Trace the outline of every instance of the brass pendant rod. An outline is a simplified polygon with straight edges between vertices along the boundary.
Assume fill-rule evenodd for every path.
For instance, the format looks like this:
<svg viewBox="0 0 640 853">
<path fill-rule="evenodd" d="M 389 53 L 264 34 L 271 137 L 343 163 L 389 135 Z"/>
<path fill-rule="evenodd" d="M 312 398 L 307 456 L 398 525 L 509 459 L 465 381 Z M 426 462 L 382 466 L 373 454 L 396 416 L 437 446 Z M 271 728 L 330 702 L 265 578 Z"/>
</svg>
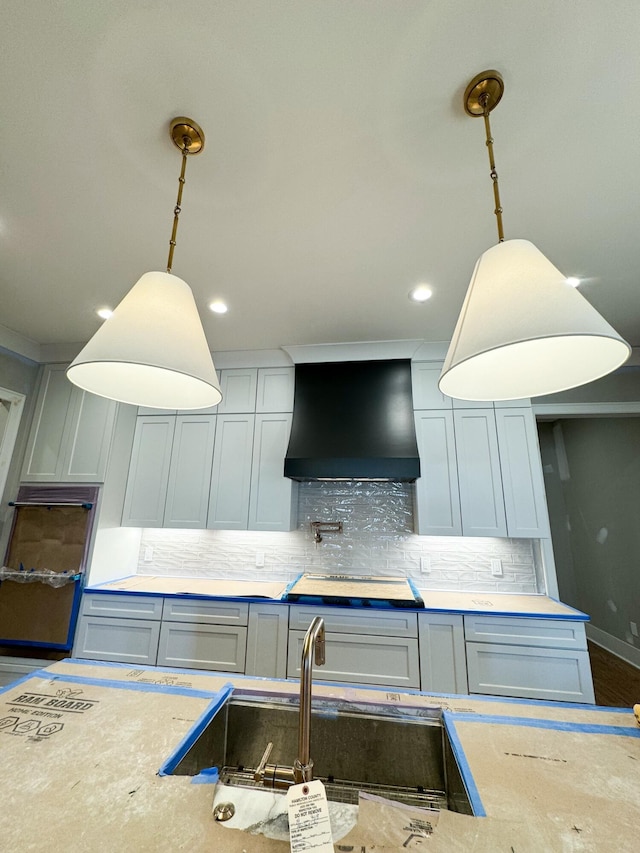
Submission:
<svg viewBox="0 0 640 853">
<path fill-rule="evenodd" d="M 182 195 L 185 182 L 185 176 L 187 157 L 188 155 L 189 137 L 185 136 L 183 139 L 181 173 L 179 179 L 179 186 L 176 204 L 174 210 L 174 216 L 172 232 L 169 244 L 170 245 L 167 264 L 167 273 L 171 273 L 174 251 L 176 244 L 179 216 L 181 212 Z"/>
<path fill-rule="evenodd" d="M 486 145 L 488 150 L 490 165 L 490 176 L 493 183 L 493 187 L 495 207 L 494 212 L 496 216 L 499 242 L 504 242 L 504 234 L 502 216 L 502 210 L 499 191 L 498 178 L 495 163 L 493 147 L 493 139 L 491 133 L 489 114 L 490 114 L 489 103 L 489 97 L 485 93 L 478 98 L 484 107 L 483 115 L 484 119 L 486 136 Z"/>
</svg>

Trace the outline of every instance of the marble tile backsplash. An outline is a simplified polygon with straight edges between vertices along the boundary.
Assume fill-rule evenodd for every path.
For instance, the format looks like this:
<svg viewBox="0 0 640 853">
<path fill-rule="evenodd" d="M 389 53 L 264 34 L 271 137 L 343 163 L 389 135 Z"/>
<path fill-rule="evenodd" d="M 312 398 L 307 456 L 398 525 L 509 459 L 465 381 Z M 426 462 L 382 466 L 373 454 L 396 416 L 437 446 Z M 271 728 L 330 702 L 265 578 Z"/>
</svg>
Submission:
<svg viewBox="0 0 640 853">
<path fill-rule="evenodd" d="M 138 574 L 288 581 L 303 572 L 404 576 L 411 578 L 420 588 L 531 593 L 541 592 L 537 577 L 538 549 L 534 540 L 419 536 L 413 533 L 413 489 L 410 484 L 350 482 L 301 483 L 298 492 L 298 528 L 292 532 L 150 529 L 143 530 L 138 566 Z M 326 533 L 316 546 L 310 526 L 310 521 L 343 522 L 343 533 Z M 492 560 L 501 560 L 502 576 L 492 575 Z"/>
</svg>

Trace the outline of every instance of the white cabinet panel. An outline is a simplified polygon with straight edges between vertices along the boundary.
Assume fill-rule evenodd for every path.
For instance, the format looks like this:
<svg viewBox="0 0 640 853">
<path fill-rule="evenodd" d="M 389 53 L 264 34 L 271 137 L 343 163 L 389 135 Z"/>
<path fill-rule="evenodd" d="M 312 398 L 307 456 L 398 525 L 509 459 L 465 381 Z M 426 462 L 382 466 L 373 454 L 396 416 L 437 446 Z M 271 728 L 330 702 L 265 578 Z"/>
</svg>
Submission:
<svg viewBox="0 0 640 853">
<path fill-rule="evenodd" d="M 287 678 L 288 615 L 289 610 L 288 605 L 261 604 L 251 603 L 249 609 L 249 618 L 245 674 L 276 678 Z"/>
<path fill-rule="evenodd" d="M 216 426 L 216 415 L 207 415 L 193 414 L 177 416 L 172 446 L 167 496 L 163 523 L 163 527 L 172 527 L 201 529 L 206 526 L 211 478 L 211 472 Z"/>
<path fill-rule="evenodd" d="M 420 656 L 421 690 L 434 692 L 466 694 L 468 690 L 464 632 L 462 615 L 442 613 L 420 613 L 418 617 Z"/>
<path fill-rule="evenodd" d="M 442 362 L 411 362 L 413 406 L 414 410 L 429 409 L 451 409 L 453 404 L 452 398 L 442 393 L 438 387 L 438 382 L 442 368 Z"/>
<path fill-rule="evenodd" d="M 495 642 L 503 644 L 586 650 L 587 646 L 584 622 L 558 619 L 546 619 L 484 615 L 464 615 L 465 640 L 476 642 Z"/>
<path fill-rule="evenodd" d="M 284 461 L 291 428 L 292 414 L 262 414 L 256 416 L 254 438 L 248 528 L 254 530 L 289 531 L 295 524 L 295 492 L 292 481 L 284 476 Z"/>
<path fill-rule="evenodd" d="M 325 608 L 299 604 L 291 607 L 290 614 L 290 629 L 306 631 L 316 616 L 322 616 L 325 622 L 325 630 L 333 633 L 372 634 L 383 636 L 417 637 L 417 614 L 412 612 L 373 610 L 362 608 Z"/>
<path fill-rule="evenodd" d="M 196 623 L 233 625 L 247 625 L 248 619 L 249 605 L 245 602 L 228 601 L 212 599 L 179 597 L 165 598 L 163 613 L 163 620 Z"/>
<path fill-rule="evenodd" d="M 21 479 L 27 482 L 103 482 L 105 476 L 116 410 L 116 403 L 81 390 L 66 379 L 66 365 L 55 364 L 44 366 Z"/>
<path fill-rule="evenodd" d="M 462 525 L 453 417 L 452 410 L 415 411 L 415 423 L 421 470 L 421 477 L 415 482 L 415 500 L 416 532 L 425 535 L 462 535 Z"/>
<path fill-rule="evenodd" d="M 398 687 L 420 688 L 418 643 L 416 638 L 387 637 L 326 633 L 325 638 L 326 664 L 313 670 L 316 680 L 375 684 Z M 299 678 L 302 649 L 305 631 L 289 631 L 288 676 Z"/>
<path fill-rule="evenodd" d="M 503 537 L 507 535 L 506 521 L 494 409 L 462 409 L 454 411 L 455 436 L 457 452 L 463 535 L 468 536 L 482 536 Z"/>
<path fill-rule="evenodd" d="M 258 375 L 256 413 L 275 412 L 292 412 L 294 395 L 294 368 L 283 367 L 258 369 Z"/>
<path fill-rule="evenodd" d="M 490 695 L 588 703 L 594 703 L 594 697 L 588 652 L 562 649 L 530 648 L 496 644 L 467 643 L 467 657 L 469 692 Z"/>
<path fill-rule="evenodd" d="M 97 616 L 142 619 L 161 620 L 164 600 L 159 596 L 147 596 L 134 594 L 114 595 L 98 593 L 94 594 L 84 592 L 79 616 Z"/>
<path fill-rule="evenodd" d="M 212 670 L 219 671 L 244 672 L 246 651 L 247 627 L 199 624 L 188 624 L 177 622 L 163 621 L 160 636 L 158 652 L 158 665 Z"/>
<path fill-rule="evenodd" d="M 218 414 L 243 413 L 255 413 L 256 401 L 257 375 L 257 368 L 234 368 L 220 371 L 220 382 L 223 398 L 218 407 Z"/>
<path fill-rule="evenodd" d="M 129 619 L 123 619 L 98 616 L 83 616 L 80 620 L 73 653 L 75 657 L 96 660 L 116 661 L 140 665 L 155 665 L 160 627 L 160 621 Z"/>
<path fill-rule="evenodd" d="M 163 526 L 172 445 L 176 420 L 175 416 L 145 416 L 137 418 L 123 511 L 122 526 L 159 527 Z"/>
<path fill-rule="evenodd" d="M 496 410 L 497 428 L 507 521 L 508 535 L 514 537 L 541 538 L 550 535 L 543 475 L 534 414 L 530 408 L 505 408 Z"/>
<path fill-rule="evenodd" d="M 237 414 L 239 415 L 218 415 L 216 436 L 207 527 L 221 529 L 246 529 L 248 524 L 249 508 L 249 499 L 251 484 L 251 467 L 255 415 Z"/>
</svg>

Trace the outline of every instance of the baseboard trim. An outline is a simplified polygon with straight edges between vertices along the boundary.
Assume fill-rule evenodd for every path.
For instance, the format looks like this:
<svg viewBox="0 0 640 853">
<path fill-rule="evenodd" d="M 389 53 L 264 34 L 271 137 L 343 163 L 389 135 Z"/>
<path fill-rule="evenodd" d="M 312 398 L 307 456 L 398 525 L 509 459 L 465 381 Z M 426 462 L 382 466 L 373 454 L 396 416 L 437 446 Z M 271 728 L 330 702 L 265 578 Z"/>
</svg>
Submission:
<svg viewBox="0 0 640 853">
<path fill-rule="evenodd" d="M 640 669 L 640 650 L 600 629 L 589 623 L 585 625 L 587 638 L 596 644 L 615 655 L 636 668 Z"/>
</svg>

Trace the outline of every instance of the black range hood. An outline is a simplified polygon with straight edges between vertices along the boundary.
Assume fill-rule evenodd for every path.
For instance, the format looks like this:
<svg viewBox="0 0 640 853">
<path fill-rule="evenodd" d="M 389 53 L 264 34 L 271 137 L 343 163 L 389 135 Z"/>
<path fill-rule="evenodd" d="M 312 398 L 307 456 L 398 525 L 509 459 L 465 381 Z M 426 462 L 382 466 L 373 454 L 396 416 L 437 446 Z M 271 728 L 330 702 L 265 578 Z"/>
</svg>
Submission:
<svg viewBox="0 0 640 853">
<path fill-rule="evenodd" d="M 295 480 L 347 479 L 413 481 L 420 476 L 420 465 L 415 432 L 411 383 L 411 365 L 408 359 L 393 360 L 296 364 L 294 408 L 291 436 L 285 460 L 284 475 Z"/>
</svg>

